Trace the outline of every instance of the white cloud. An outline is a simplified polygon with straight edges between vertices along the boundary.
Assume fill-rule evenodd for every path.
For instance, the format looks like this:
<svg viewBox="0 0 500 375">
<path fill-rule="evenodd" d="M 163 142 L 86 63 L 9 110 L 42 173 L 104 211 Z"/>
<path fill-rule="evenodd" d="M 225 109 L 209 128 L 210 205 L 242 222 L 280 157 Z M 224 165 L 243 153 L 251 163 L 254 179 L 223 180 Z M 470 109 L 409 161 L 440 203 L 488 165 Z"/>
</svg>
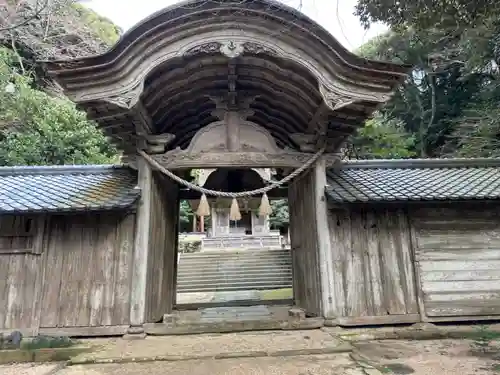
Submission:
<svg viewBox="0 0 500 375">
<path fill-rule="evenodd" d="M 299 8 L 302 3 L 301 11 L 324 27 L 342 44 L 348 49 L 352 50 L 358 47 L 371 38 L 383 32 L 388 29 L 383 25 L 374 25 L 367 31 L 363 29 L 357 17 L 353 15 L 355 5 L 357 0 L 281 0 L 286 4 L 295 8 Z M 128 29 L 149 15 L 178 1 L 169 0 L 91 0 L 84 3 L 100 14 L 110 19 L 125 30 Z"/>
</svg>

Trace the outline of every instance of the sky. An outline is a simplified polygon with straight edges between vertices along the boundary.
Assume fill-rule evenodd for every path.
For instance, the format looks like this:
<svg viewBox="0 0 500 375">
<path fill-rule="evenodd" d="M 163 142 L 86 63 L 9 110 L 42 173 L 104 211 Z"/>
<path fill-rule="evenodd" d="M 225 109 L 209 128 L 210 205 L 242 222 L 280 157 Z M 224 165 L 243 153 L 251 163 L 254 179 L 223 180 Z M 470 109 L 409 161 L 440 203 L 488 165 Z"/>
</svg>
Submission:
<svg viewBox="0 0 500 375">
<path fill-rule="evenodd" d="M 349 50 L 354 50 L 371 38 L 387 30 L 384 25 L 374 25 L 367 32 L 361 25 L 357 17 L 353 15 L 355 5 L 358 0 L 280 0 L 284 3 L 295 8 L 300 10 L 325 28 L 342 44 Z M 110 19 L 125 31 L 149 15 L 178 1 L 170 0 L 86 0 L 85 5 L 91 8 L 98 13 Z"/>
</svg>

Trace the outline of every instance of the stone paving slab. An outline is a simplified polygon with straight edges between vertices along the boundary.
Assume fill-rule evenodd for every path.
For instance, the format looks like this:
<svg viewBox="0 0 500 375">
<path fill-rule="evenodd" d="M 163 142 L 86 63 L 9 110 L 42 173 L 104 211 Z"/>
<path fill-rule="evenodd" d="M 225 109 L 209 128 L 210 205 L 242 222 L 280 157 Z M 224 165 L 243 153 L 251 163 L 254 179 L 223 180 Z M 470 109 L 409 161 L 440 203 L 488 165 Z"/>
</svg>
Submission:
<svg viewBox="0 0 500 375">
<path fill-rule="evenodd" d="M 23 364 L 0 365 L 0 374 L 3 375 L 50 375 L 57 374 L 58 370 L 62 368 L 62 364 L 45 364 L 25 363 L 21 363 Z"/>
<path fill-rule="evenodd" d="M 105 339 L 98 339 L 84 340 L 83 344 L 95 347 L 93 353 L 82 353 L 72 359 L 72 363 L 88 363 L 94 361 L 102 363 L 108 360 L 122 360 L 122 362 L 138 360 L 145 361 L 149 358 L 167 360 L 181 360 L 212 357 L 217 358 L 255 356 L 267 356 L 310 354 L 324 354 L 349 351 L 350 345 L 321 330 L 294 331 L 267 331 L 247 333 L 215 334 L 175 336 L 149 336 L 143 340 Z"/>
<path fill-rule="evenodd" d="M 351 360 L 347 354 L 336 354 L 336 355 L 285 357 L 274 357 L 227 359 L 212 359 L 170 362 L 133 363 L 123 364 L 91 365 L 80 365 L 68 367 L 56 374 L 59 375 L 177 375 L 181 374 L 198 375 L 306 375 L 363 375 L 362 370 Z"/>
</svg>

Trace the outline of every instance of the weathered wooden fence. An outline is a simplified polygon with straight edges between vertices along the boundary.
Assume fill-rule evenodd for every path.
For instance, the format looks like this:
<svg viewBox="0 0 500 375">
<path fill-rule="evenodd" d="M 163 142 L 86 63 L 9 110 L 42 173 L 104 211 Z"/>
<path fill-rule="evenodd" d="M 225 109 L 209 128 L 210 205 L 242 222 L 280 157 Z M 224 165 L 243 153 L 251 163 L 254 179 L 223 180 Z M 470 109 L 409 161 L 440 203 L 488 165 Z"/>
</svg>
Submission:
<svg viewBox="0 0 500 375">
<path fill-rule="evenodd" d="M 180 254 L 179 259 L 177 286 L 177 293 L 196 292 L 205 292 L 251 290 L 263 290 L 287 288 L 292 288 L 292 265 L 290 249 L 265 249 L 251 250 L 247 249 L 235 251 L 228 250 L 187 254 Z"/>
</svg>

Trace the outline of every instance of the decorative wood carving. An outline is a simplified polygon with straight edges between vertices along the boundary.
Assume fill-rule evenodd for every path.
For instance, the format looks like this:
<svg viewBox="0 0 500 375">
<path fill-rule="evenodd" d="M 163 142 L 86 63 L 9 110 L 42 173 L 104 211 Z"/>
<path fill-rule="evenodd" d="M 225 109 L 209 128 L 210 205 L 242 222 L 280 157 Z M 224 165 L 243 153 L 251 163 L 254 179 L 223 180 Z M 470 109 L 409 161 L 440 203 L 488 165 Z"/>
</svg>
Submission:
<svg viewBox="0 0 500 375">
<path fill-rule="evenodd" d="M 144 82 L 140 81 L 131 89 L 120 94 L 116 95 L 109 96 L 102 99 L 104 101 L 125 109 L 130 109 L 135 106 L 138 102 L 141 94 L 142 94 L 144 87 Z"/>
<path fill-rule="evenodd" d="M 317 140 L 317 135 L 315 134 L 295 133 L 290 135 L 290 137 L 293 141 L 299 145 L 301 151 L 304 152 L 313 152 L 317 151 L 317 146 L 316 148 Z"/>
<path fill-rule="evenodd" d="M 164 167 L 168 169 L 216 168 L 225 167 L 231 167 L 236 168 L 240 167 L 257 168 L 298 168 L 308 161 L 312 157 L 312 153 L 288 152 L 275 153 L 255 152 L 202 152 L 193 154 L 182 150 L 176 149 L 163 154 L 151 155 L 155 160 Z M 328 167 L 333 167 L 338 161 L 338 154 L 325 154 L 324 157 Z"/>
<path fill-rule="evenodd" d="M 209 42 L 204 44 L 196 45 L 196 46 L 189 49 L 182 55 L 185 57 L 189 57 L 201 54 L 209 54 L 218 53 L 222 47 L 222 43 L 221 43 L 217 41 L 213 42 Z"/>
<path fill-rule="evenodd" d="M 320 84 L 319 89 L 320 87 L 320 92 L 323 98 L 325 103 L 330 109 L 334 111 L 354 103 L 356 100 L 352 97 L 329 90 L 326 86 Z"/>
<path fill-rule="evenodd" d="M 281 151 L 276 144 L 271 134 L 264 128 L 250 121 L 240 121 L 238 130 L 239 144 L 239 149 L 234 151 L 254 151 L 259 152 L 278 153 Z M 229 150 L 226 138 L 227 126 L 226 121 L 217 121 L 199 130 L 194 136 L 189 146 L 186 151 L 189 153 L 196 154 L 211 150 Z"/>
<path fill-rule="evenodd" d="M 141 135 L 138 144 L 138 148 L 144 150 L 149 154 L 164 153 L 168 144 L 172 142 L 175 138 L 174 134 L 165 133 L 163 134 L 154 135 L 152 134 L 145 134 Z"/>
<path fill-rule="evenodd" d="M 276 49 L 264 45 L 256 42 L 244 42 L 232 40 L 222 40 L 224 41 L 210 42 L 198 45 L 187 50 L 183 55 L 185 57 L 190 57 L 202 54 L 213 54 L 219 52 L 230 58 L 238 57 L 244 53 L 259 54 L 278 55 Z"/>
</svg>

